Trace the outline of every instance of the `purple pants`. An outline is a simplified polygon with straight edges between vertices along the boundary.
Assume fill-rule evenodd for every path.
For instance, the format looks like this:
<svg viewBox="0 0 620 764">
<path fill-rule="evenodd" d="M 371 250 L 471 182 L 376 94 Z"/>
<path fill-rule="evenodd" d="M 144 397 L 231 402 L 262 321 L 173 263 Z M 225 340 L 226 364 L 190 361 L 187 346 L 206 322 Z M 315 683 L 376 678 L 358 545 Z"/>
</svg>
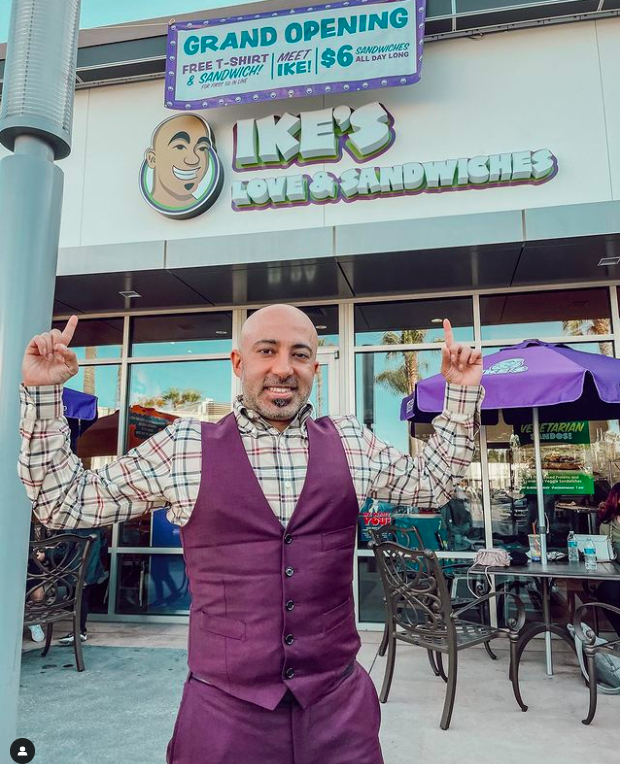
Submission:
<svg viewBox="0 0 620 764">
<path fill-rule="evenodd" d="M 166 764 L 384 764 L 379 741 L 380 709 L 376 691 L 368 673 L 357 663 L 354 671 L 327 695 L 304 710 L 292 699 L 288 704 L 285 699 L 273 712 L 235 698 L 212 686 L 191 678 L 186 682 L 173 736 L 168 747 Z"/>
</svg>

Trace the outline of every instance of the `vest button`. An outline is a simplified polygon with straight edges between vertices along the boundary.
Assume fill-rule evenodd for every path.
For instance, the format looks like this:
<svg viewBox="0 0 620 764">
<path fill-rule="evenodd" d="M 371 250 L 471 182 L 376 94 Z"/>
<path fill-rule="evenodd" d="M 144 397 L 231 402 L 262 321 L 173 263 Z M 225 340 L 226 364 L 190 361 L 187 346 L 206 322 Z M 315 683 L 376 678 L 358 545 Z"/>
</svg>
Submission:
<svg viewBox="0 0 620 764">
<path fill-rule="evenodd" d="M 293 540 L 293 538 L 290 534 L 286 534 L 284 537 L 284 543 L 287 544 L 291 544 Z"/>
<path fill-rule="evenodd" d="M 293 600 L 288 600 L 285 605 L 286 610 L 289 611 L 293 610 L 295 606 L 295 604 Z"/>
<path fill-rule="evenodd" d="M 295 640 L 294 636 L 291 634 L 287 634 L 284 638 L 284 640 L 287 645 L 292 645 Z"/>
<path fill-rule="evenodd" d="M 293 679 L 295 675 L 295 670 L 292 668 L 288 668 L 285 672 L 285 678 L 288 679 Z"/>
<path fill-rule="evenodd" d="M 285 573 L 287 577 L 292 577 L 294 574 L 294 570 L 292 567 L 288 566 L 285 570 Z"/>
</svg>

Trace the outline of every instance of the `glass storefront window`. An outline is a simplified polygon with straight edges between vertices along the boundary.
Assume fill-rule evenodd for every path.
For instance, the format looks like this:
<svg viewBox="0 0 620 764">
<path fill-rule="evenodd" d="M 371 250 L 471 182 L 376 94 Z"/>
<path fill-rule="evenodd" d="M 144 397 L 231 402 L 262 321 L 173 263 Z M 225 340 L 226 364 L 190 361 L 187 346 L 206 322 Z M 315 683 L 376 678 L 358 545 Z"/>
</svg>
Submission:
<svg viewBox="0 0 620 764">
<path fill-rule="evenodd" d="M 217 422 L 231 411 L 231 368 L 229 360 L 208 360 L 133 364 L 130 373 L 128 428 L 126 436 L 127 451 L 137 446 L 179 418 L 194 418 L 202 421 Z M 120 546 L 158 546 L 151 535 L 161 531 L 159 522 L 168 527 L 169 535 L 174 533 L 163 512 L 157 521 L 153 520 L 151 514 L 122 523 L 120 531 Z M 165 545 L 178 546 L 174 543 Z"/>
<path fill-rule="evenodd" d="M 376 353 L 357 353 L 356 361 L 357 418 L 380 438 L 404 453 L 416 456 L 422 453 L 425 443 L 434 431 L 432 425 L 421 425 L 416 428 L 416 438 L 409 437 L 408 423 L 399 420 L 401 399 L 411 391 L 416 381 L 439 373 L 442 355 L 438 349 L 414 352 Z M 363 548 L 368 545 L 367 525 L 389 517 L 404 527 L 415 525 L 422 535 L 425 545 L 430 549 L 472 552 L 484 545 L 484 529 L 480 461 L 478 452 L 465 479 L 459 482 L 454 495 L 446 505 L 437 510 L 413 507 L 397 507 L 385 502 L 374 502 L 368 499 L 360 514 L 359 545 Z"/>
<path fill-rule="evenodd" d="M 232 312 L 212 312 L 157 316 L 136 317 L 132 321 L 132 341 L 131 352 L 134 357 L 178 356 L 183 355 L 215 353 L 230 353 L 232 349 Z"/>
<path fill-rule="evenodd" d="M 116 613 L 121 614 L 188 614 L 191 600 L 183 556 L 179 554 L 132 554 L 124 553 L 118 555 L 118 563 L 116 601 Z"/>
<path fill-rule="evenodd" d="M 357 561 L 358 571 L 358 586 L 359 618 L 360 622 L 375 623 L 383 623 L 385 619 L 385 607 L 383 601 L 384 595 L 382 585 L 374 556 L 359 557 Z"/>
<path fill-rule="evenodd" d="M 122 352 L 123 334 L 123 319 L 116 318 L 108 319 L 80 319 L 71 346 L 80 360 L 87 360 L 119 358 Z M 66 320 L 52 323 L 52 328 L 62 331 L 65 327 Z"/>
<path fill-rule="evenodd" d="M 311 394 L 309 399 L 314 407 L 314 417 L 317 418 L 328 415 L 330 410 L 329 391 L 329 366 L 325 364 L 321 364 L 315 378 Z"/>
<path fill-rule="evenodd" d="M 406 422 L 400 422 L 400 405 L 402 398 L 412 391 L 417 381 L 439 373 L 441 364 L 441 350 L 425 350 L 421 351 L 361 353 L 356 353 L 356 414 L 358 419 L 379 437 L 404 452 L 408 452 L 410 446 Z"/>
<path fill-rule="evenodd" d="M 231 366 L 229 360 L 209 360 L 211 361 L 146 363 L 132 365 L 130 377 L 129 406 L 129 448 L 137 445 L 178 418 L 195 418 L 205 421 L 216 422 L 231 411 Z M 159 420 L 150 423 L 146 421 L 149 416 Z"/>
<path fill-rule="evenodd" d="M 428 0 L 427 5 L 427 16 L 429 17 L 448 15 L 451 13 L 451 0 Z"/>
<path fill-rule="evenodd" d="M 503 9 L 520 5 L 528 5 L 532 4 L 532 0 L 508 0 L 456 0 L 457 3 L 456 8 L 457 13 L 462 14 L 474 11 Z M 547 0 L 547 2 L 552 1 L 554 0 Z"/>
<path fill-rule="evenodd" d="M 519 293 L 487 296 L 480 296 L 481 334 L 483 340 L 491 340 L 577 336 L 606 335 L 611 332 L 609 295 L 608 290 L 601 288 L 593 289 Z"/>
<path fill-rule="evenodd" d="M 295 306 L 309 317 L 316 329 L 319 339 L 319 347 L 334 347 L 339 345 L 339 317 L 337 305 L 317 305 L 315 306 Z M 258 311 L 254 310 L 248 310 L 248 317 Z"/>
<path fill-rule="evenodd" d="M 359 556 L 357 561 L 358 585 L 359 621 L 365 623 L 384 623 L 385 617 L 384 591 L 377 565 L 374 556 Z M 453 601 L 458 599 L 461 605 L 465 601 L 473 600 L 474 596 L 469 588 L 468 577 L 468 569 L 471 563 L 449 558 L 440 558 L 439 562 L 442 567 L 448 586 L 448 590 Z M 479 622 L 479 614 L 473 609 L 468 615 L 468 619 Z M 488 610 L 483 617 L 488 620 Z M 425 619 L 425 613 L 420 613 L 421 618 Z"/>
<path fill-rule="evenodd" d="M 339 342 L 339 330 L 338 305 L 323 305 L 321 306 L 299 306 L 300 310 L 306 314 L 311 320 L 316 328 L 319 339 L 319 347 L 338 346 Z"/>
<path fill-rule="evenodd" d="M 103 529 L 105 541 L 105 550 L 101 550 L 100 557 L 104 572 L 99 581 L 89 585 L 90 592 L 89 603 L 89 608 L 90 612 L 98 614 L 107 614 L 108 610 L 109 589 L 111 562 L 111 556 L 108 550 L 112 542 L 112 527 L 107 527 Z"/>
<path fill-rule="evenodd" d="M 82 461 L 86 469 L 99 469 L 114 460 L 118 452 L 118 438 L 120 395 L 120 366 L 114 365 L 82 366 L 76 376 L 69 382 L 70 388 L 98 396 L 98 420 L 78 437 L 75 447 L 76 453 Z M 90 610 L 94 613 L 107 613 L 108 606 L 111 557 L 108 550 L 112 544 L 112 525 L 98 529 L 102 537 L 102 545 L 100 557 L 105 572 L 99 581 L 90 585 Z"/>
<path fill-rule="evenodd" d="M 553 422 L 541 424 L 541 452 L 543 471 L 544 507 L 548 528 L 547 544 L 549 549 L 566 552 L 566 540 L 570 530 L 580 533 L 596 533 L 598 526 L 597 515 L 599 504 L 606 499 L 612 485 L 620 479 L 620 429 L 617 421 L 579 421 L 570 423 Z M 535 484 L 534 453 L 531 424 L 509 425 L 502 421 L 498 425 L 487 427 L 487 436 L 492 523 L 494 544 L 508 547 L 528 547 L 528 536 L 538 524 L 538 507 Z"/>
<path fill-rule="evenodd" d="M 88 366 L 83 365 L 76 376 L 71 379 L 69 386 L 74 389 L 97 396 L 98 400 L 98 419 L 77 441 L 77 454 L 82 460 L 87 469 L 97 469 L 112 461 L 118 453 L 118 440 L 120 393 L 120 375 L 121 367 L 116 365 Z"/>
<path fill-rule="evenodd" d="M 447 317 L 453 325 L 455 340 L 473 342 L 473 306 L 470 298 L 452 298 L 436 300 L 403 301 L 357 304 L 354 309 L 355 321 L 355 345 L 379 345 L 437 343 L 443 342 L 442 320 Z"/>
</svg>

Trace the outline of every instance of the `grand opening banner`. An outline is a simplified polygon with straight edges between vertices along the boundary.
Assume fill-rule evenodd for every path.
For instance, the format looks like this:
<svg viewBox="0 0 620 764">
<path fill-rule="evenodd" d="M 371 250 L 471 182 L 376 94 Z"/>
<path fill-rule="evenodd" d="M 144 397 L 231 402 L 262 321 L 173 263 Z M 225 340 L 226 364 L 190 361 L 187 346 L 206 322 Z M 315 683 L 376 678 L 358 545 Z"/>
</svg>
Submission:
<svg viewBox="0 0 620 764">
<path fill-rule="evenodd" d="M 168 34 L 165 107 L 186 111 L 270 100 L 377 89 L 412 84 L 420 80 L 426 0 L 347 0 L 339 2 L 230 18 L 170 23 Z"/>
</svg>

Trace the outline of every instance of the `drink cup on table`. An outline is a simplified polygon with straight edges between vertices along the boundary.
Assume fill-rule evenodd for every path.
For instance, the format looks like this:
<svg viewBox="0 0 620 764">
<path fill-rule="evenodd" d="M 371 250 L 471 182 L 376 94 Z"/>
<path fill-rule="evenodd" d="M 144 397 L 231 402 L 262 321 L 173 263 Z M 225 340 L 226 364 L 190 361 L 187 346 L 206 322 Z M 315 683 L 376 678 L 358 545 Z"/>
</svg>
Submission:
<svg viewBox="0 0 620 764">
<path fill-rule="evenodd" d="M 541 537 L 539 533 L 533 533 L 528 535 L 529 546 L 530 554 L 530 560 L 533 562 L 541 562 Z"/>
</svg>

